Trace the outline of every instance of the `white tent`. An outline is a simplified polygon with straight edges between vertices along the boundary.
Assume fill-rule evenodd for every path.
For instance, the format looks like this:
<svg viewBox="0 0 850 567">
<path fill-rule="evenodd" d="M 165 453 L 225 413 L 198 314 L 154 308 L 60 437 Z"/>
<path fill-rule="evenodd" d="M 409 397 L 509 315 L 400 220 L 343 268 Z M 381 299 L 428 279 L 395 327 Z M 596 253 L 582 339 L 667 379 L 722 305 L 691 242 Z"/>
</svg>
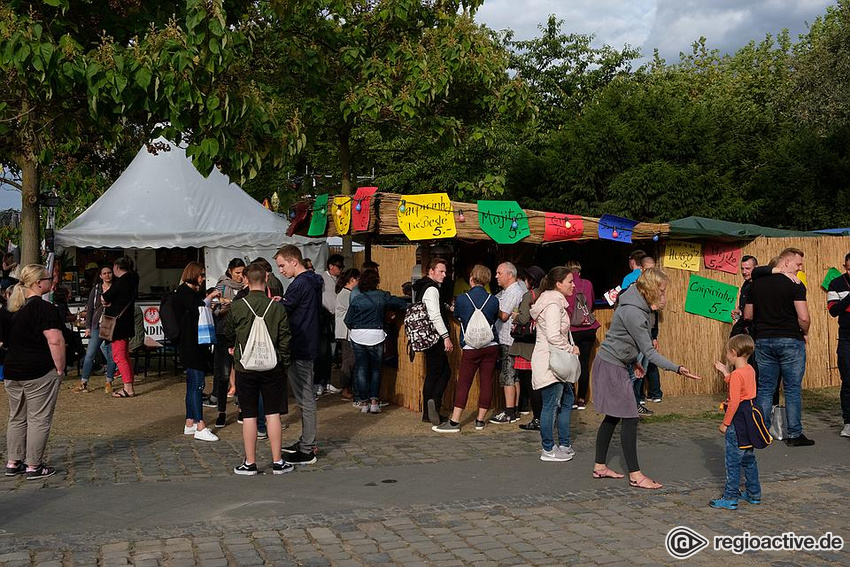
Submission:
<svg viewBox="0 0 850 567">
<path fill-rule="evenodd" d="M 215 168 L 207 178 L 203 177 L 187 158 L 184 150 L 161 139 L 157 143 L 166 143 L 171 151 L 160 151 L 155 155 L 143 147 L 122 175 L 100 198 L 78 217 L 56 233 L 57 248 L 86 247 L 136 250 L 167 248 L 203 248 L 206 270 L 212 282 L 225 271 L 228 261 L 233 257 L 253 258 L 263 256 L 273 263 L 273 254 L 283 244 L 294 244 L 318 266 L 323 266 L 327 257 L 327 247 L 323 239 L 311 239 L 298 236 L 286 237 L 289 221 L 266 209 Z M 150 272 L 155 271 L 152 250 L 147 254 L 135 252 L 142 286 L 162 284 L 167 281 Z"/>
</svg>

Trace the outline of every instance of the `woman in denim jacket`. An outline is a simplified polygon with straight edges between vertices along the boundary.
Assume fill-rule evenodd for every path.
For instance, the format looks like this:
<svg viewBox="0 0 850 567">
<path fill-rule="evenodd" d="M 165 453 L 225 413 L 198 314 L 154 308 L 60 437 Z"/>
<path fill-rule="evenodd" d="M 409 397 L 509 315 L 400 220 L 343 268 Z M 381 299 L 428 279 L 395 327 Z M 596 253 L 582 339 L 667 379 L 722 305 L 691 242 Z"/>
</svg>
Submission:
<svg viewBox="0 0 850 567">
<path fill-rule="evenodd" d="M 383 327 L 386 308 L 404 310 L 408 303 L 402 298 L 394 297 L 388 292 L 376 289 L 381 280 L 376 269 L 366 269 L 361 274 L 358 286 L 360 293 L 351 295 L 349 307 L 344 319 L 345 326 L 349 329 L 349 338 L 355 358 L 354 374 L 357 394 L 369 400 L 369 404 L 364 403 L 361 407 L 362 413 L 380 413 L 379 396 L 384 345 L 386 334 Z"/>
</svg>

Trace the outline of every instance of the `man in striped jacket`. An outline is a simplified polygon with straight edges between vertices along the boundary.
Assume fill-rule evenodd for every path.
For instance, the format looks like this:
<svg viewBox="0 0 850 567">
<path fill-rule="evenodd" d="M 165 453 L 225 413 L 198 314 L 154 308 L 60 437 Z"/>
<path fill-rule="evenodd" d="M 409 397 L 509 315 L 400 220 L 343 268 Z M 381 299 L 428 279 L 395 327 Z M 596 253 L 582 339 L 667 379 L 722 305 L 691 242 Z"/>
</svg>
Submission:
<svg viewBox="0 0 850 567">
<path fill-rule="evenodd" d="M 844 425 L 841 436 L 850 438 L 850 252 L 844 258 L 845 273 L 831 281 L 828 287 L 827 302 L 830 315 L 838 318 L 839 330 L 839 337 L 837 353 L 839 371 L 842 383 L 840 393 L 841 408 Z"/>
</svg>

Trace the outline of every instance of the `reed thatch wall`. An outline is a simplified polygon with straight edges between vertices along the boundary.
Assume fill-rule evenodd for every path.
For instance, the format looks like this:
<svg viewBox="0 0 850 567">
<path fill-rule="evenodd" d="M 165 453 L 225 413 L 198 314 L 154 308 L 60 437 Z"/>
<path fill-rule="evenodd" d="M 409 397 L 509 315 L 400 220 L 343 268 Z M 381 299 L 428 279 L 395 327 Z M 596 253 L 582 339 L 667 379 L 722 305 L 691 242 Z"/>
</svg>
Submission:
<svg viewBox="0 0 850 567">
<path fill-rule="evenodd" d="M 661 371 L 662 388 L 666 397 L 721 393 L 725 390 L 725 384 L 713 367 L 714 361 L 721 358 L 731 325 L 683 312 L 686 290 L 691 271 L 665 269 L 670 278 L 667 306 L 662 316 L 659 335 L 660 351 L 666 356 L 700 374 L 703 381 L 692 381 L 668 372 Z M 807 366 L 803 384 L 806 389 L 840 385 L 835 351 L 837 343 L 837 323 L 826 311 L 826 292 L 819 286 L 829 266 L 841 269 L 844 256 L 850 249 L 850 237 L 823 237 L 819 238 L 759 238 L 751 242 L 741 242 L 743 254 L 753 255 L 764 265 L 785 247 L 792 246 L 805 251 L 805 270 L 808 280 L 807 297 L 812 322 L 807 347 Z M 402 331 L 399 336 L 399 368 L 397 372 L 386 372 L 382 392 L 390 401 L 414 411 L 422 411 L 421 389 L 424 372 L 424 356 L 418 353 L 412 363 L 406 355 L 406 339 Z M 415 260 L 415 246 L 388 249 L 374 246 L 373 259 L 381 264 L 382 287 L 397 294 L 403 274 L 409 279 L 409 270 Z M 443 403 L 444 408 L 451 408 L 460 357 L 459 349 L 455 349 L 450 358 L 454 370 Z M 736 285 L 742 282 L 741 276 L 703 268 L 702 263 L 698 275 Z M 596 313 L 602 326 L 597 335 L 598 343 L 603 340 L 613 314 L 611 309 L 599 309 Z M 478 382 L 476 378 L 466 409 L 476 409 L 478 401 Z M 504 398 L 495 380 L 494 407 L 501 407 Z M 457 346 L 458 326 L 453 324 L 453 332 Z"/>
</svg>

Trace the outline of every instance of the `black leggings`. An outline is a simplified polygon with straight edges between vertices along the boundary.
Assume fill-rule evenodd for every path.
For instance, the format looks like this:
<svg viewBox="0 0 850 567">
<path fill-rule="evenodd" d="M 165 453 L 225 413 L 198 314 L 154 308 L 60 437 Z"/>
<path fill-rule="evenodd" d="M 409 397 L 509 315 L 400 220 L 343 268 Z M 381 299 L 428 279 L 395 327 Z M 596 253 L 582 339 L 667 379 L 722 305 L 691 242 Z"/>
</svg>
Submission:
<svg viewBox="0 0 850 567">
<path fill-rule="evenodd" d="M 534 390 L 532 386 L 532 370 L 517 370 L 517 375 L 520 381 L 521 387 L 521 399 L 517 405 L 521 409 L 525 407 L 524 402 L 529 399 L 534 419 L 540 419 L 542 408 L 542 390 Z"/>
<path fill-rule="evenodd" d="M 427 419 L 428 415 L 427 403 L 429 399 L 434 399 L 437 410 L 439 411 L 442 403 L 443 396 L 451 375 L 451 370 L 447 353 L 446 354 L 444 342 L 441 338 L 435 345 L 424 351 L 426 361 L 426 374 L 423 385 L 422 402 L 423 417 Z"/>
<path fill-rule="evenodd" d="M 635 472 L 640 470 L 637 454 L 637 426 L 639 418 L 622 418 L 621 435 L 621 444 L 629 473 Z M 598 464 L 606 464 L 608 450 L 615 427 L 621 418 L 606 415 L 598 430 L 596 445 L 596 455 L 595 462 Z"/>
</svg>

